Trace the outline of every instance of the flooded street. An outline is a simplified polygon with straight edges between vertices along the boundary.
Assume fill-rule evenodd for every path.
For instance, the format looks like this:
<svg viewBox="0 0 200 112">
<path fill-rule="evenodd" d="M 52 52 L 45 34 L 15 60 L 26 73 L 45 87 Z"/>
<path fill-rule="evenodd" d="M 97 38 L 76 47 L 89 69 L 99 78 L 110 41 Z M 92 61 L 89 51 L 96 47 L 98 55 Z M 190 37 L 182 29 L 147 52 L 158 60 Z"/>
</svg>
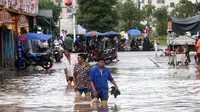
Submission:
<svg viewBox="0 0 200 112">
<path fill-rule="evenodd" d="M 104 108 L 99 105 L 92 105 L 91 102 L 85 101 L 75 102 L 74 100 L 75 94 L 73 89 L 68 89 L 64 73 L 62 64 L 55 64 L 52 71 L 48 72 L 39 70 L 33 73 L 17 72 L 8 71 L 0 75 L 0 112 L 88 112 L 97 111 L 108 112 L 106 111 L 115 112 L 184 112 L 200 112 L 200 74 L 198 75 L 194 62 L 189 63 L 191 64 L 188 67 L 184 66 L 178 66 L 176 70 L 168 65 L 168 57 L 155 57 L 153 52 L 120 52 L 119 57 L 120 61 L 116 63 L 116 61 L 108 66 L 119 87 L 121 94 L 115 99 L 109 92 L 108 109 Z M 152 60 L 158 64 L 158 66 L 154 63 L 150 60 Z M 195 59 L 191 58 L 192 61 Z"/>
</svg>

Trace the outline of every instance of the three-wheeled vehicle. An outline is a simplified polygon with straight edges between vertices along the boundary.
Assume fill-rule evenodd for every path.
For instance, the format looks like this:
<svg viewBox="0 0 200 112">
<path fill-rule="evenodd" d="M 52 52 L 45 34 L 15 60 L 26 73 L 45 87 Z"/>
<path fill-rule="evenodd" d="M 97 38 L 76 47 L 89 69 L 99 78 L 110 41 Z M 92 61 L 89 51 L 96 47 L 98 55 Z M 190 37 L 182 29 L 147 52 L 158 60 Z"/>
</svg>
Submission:
<svg viewBox="0 0 200 112">
<path fill-rule="evenodd" d="M 100 32 L 90 31 L 92 32 L 88 32 L 85 36 L 86 36 L 87 49 L 86 52 L 88 59 L 89 62 L 93 62 L 98 60 L 98 58 L 103 57 L 105 61 L 106 64 L 110 64 L 115 58 L 116 60 L 116 48 L 111 47 L 113 48 L 107 46 L 107 44 L 109 40 L 109 36 L 114 36 L 109 33 L 113 33 L 114 32 L 98 33 Z"/>
<path fill-rule="evenodd" d="M 33 66 L 40 66 L 47 70 L 48 69 L 50 69 L 53 65 L 53 61 L 51 56 L 52 54 L 51 52 L 43 53 L 34 53 L 29 50 L 31 49 L 23 49 L 22 46 L 22 42 L 20 41 L 29 40 L 48 40 L 53 36 L 51 35 L 40 34 L 34 33 L 25 33 L 27 34 L 23 34 L 18 37 L 16 43 L 17 41 L 17 59 L 15 60 L 15 64 L 16 68 L 20 69 L 22 70 L 27 68 L 27 67 L 32 65 Z"/>
<path fill-rule="evenodd" d="M 190 51 L 195 51 L 195 44 L 196 38 L 193 38 L 193 34 L 197 33 L 200 29 L 200 16 L 195 16 L 188 18 L 184 18 L 178 19 L 176 18 L 172 18 L 170 22 L 168 22 L 168 34 L 167 41 L 168 47 L 172 53 L 172 56 L 169 56 L 169 64 L 174 65 L 176 65 L 180 63 L 185 63 L 183 64 L 188 65 L 190 61 Z M 185 52 L 180 53 L 181 49 L 186 49 Z"/>
</svg>

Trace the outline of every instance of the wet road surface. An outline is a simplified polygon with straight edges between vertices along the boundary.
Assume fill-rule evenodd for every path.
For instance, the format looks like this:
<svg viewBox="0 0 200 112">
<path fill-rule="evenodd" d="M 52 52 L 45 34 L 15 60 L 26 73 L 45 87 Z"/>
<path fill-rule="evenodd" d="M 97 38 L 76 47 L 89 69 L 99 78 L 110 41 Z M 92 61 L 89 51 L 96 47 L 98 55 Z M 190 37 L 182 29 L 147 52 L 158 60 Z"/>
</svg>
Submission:
<svg viewBox="0 0 200 112">
<path fill-rule="evenodd" d="M 168 57 L 155 57 L 153 52 L 121 52 L 119 55 L 120 62 L 115 62 L 108 66 L 119 87 L 121 94 L 117 99 L 110 95 L 108 103 L 108 108 L 103 108 L 100 104 L 94 105 L 87 101 L 81 101 L 75 102 L 74 96 L 75 96 L 74 90 L 67 88 L 65 77 L 62 64 L 56 63 L 51 71 L 46 72 L 41 70 L 35 71 L 33 73 L 25 72 L 17 72 L 9 71 L 5 72 L 0 75 L 0 112 L 88 112 L 97 111 L 108 112 L 106 111 L 115 112 L 184 112 L 196 112 L 200 111 L 200 74 L 197 73 L 194 62 L 191 62 L 188 67 L 184 66 L 178 66 L 176 71 L 173 67 L 168 65 Z M 155 63 L 151 62 L 152 59 Z M 159 66 L 155 65 L 158 64 Z"/>
</svg>

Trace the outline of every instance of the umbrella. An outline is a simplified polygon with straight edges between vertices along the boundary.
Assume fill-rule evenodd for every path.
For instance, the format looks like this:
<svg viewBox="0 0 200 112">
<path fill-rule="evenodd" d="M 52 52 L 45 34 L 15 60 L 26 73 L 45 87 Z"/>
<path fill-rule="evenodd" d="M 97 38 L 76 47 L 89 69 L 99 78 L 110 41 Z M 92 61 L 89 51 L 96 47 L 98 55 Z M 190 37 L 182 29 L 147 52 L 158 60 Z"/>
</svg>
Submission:
<svg viewBox="0 0 200 112">
<path fill-rule="evenodd" d="M 141 31 L 140 31 L 136 29 L 132 29 L 128 31 L 128 34 L 132 36 L 138 36 L 142 35 Z"/>
<path fill-rule="evenodd" d="M 126 31 L 121 31 L 120 34 L 122 36 L 124 36 L 125 32 Z"/>
<path fill-rule="evenodd" d="M 20 35 L 17 39 L 17 41 L 31 40 L 48 40 L 53 37 L 52 36 L 52 35 L 43 34 L 31 33 L 28 33 Z"/>
<path fill-rule="evenodd" d="M 114 31 L 111 31 L 103 33 L 107 36 L 119 36 L 119 33 Z"/>
<path fill-rule="evenodd" d="M 106 34 L 95 31 L 90 31 L 89 33 L 88 31 L 85 35 L 86 37 L 99 36 L 106 36 L 104 35 Z"/>
<path fill-rule="evenodd" d="M 86 34 L 86 29 L 79 25 L 78 26 L 78 34 Z"/>
</svg>

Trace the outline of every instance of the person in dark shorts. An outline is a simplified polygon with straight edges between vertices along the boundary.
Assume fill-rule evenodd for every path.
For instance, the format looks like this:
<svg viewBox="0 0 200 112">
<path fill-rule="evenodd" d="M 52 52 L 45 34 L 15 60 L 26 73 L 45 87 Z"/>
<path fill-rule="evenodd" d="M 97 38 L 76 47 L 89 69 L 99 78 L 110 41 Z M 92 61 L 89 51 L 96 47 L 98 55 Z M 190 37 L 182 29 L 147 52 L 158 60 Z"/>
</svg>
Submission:
<svg viewBox="0 0 200 112">
<path fill-rule="evenodd" d="M 88 79 L 91 68 L 91 67 L 86 61 L 86 55 L 84 54 L 79 54 L 78 57 L 78 64 L 75 65 L 74 70 L 73 81 L 74 79 L 74 88 L 76 92 L 76 98 L 80 98 L 83 93 L 85 94 L 85 98 L 89 98 L 90 96 L 89 91 L 90 83 Z"/>
<path fill-rule="evenodd" d="M 91 70 L 89 78 L 91 89 L 90 87 L 91 97 L 93 99 L 93 103 L 97 103 L 99 98 L 100 100 L 101 98 L 102 104 L 102 105 L 107 106 L 107 101 L 109 96 L 108 95 L 108 80 L 114 85 L 117 90 L 118 88 L 118 87 L 116 83 L 110 73 L 109 69 L 104 66 L 105 65 L 104 60 L 103 58 L 99 58 L 98 61 L 97 65 L 92 69 Z"/>
</svg>

